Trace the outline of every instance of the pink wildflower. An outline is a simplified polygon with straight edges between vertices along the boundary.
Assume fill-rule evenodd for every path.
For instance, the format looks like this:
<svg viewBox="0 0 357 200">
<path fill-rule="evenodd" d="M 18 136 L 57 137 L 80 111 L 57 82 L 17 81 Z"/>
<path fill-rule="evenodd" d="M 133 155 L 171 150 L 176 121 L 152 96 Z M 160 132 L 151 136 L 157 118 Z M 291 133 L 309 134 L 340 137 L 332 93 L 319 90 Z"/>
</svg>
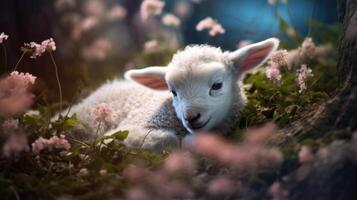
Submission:
<svg viewBox="0 0 357 200">
<path fill-rule="evenodd" d="M 213 25 L 209 32 L 209 35 L 212 36 L 216 36 L 218 34 L 223 34 L 225 33 L 225 29 L 221 26 L 223 25 L 217 23 L 216 25 L 215 23 L 214 27 Z"/>
<path fill-rule="evenodd" d="M 116 5 L 112 7 L 107 14 L 107 19 L 112 20 L 110 21 L 116 20 L 120 20 L 124 18 L 127 14 L 127 10 L 123 7 L 119 5 Z"/>
<path fill-rule="evenodd" d="M 220 24 L 215 20 L 210 17 L 207 17 L 199 22 L 196 26 L 196 30 L 198 31 L 202 31 L 206 29 L 210 30 L 209 31 L 209 35 L 212 36 L 216 36 L 217 34 L 221 34 L 225 33 L 225 29 L 223 28 L 221 24 Z"/>
<path fill-rule="evenodd" d="M 162 20 L 161 18 L 163 24 L 167 26 L 177 27 L 180 26 L 181 22 L 179 18 L 172 14 L 165 14 L 162 18 Z"/>
<path fill-rule="evenodd" d="M 82 54 L 84 58 L 88 60 L 101 61 L 107 58 L 108 54 L 112 47 L 111 43 L 106 39 L 104 38 L 100 38 L 95 41 L 89 46 L 82 51 Z"/>
<path fill-rule="evenodd" d="M 54 149 L 60 149 L 69 150 L 71 146 L 67 140 L 66 140 L 64 135 L 61 134 L 60 137 L 56 136 L 51 137 L 50 139 L 46 139 L 42 137 L 40 137 L 32 143 L 32 150 L 35 154 L 39 154 L 42 150 L 49 149 L 47 150 L 51 151 Z"/>
<path fill-rule="evenodd" d="M 83 10 L 87 16 L 93 16 L 97 18 L 101 17 L 106 11 L 105 6 L 105 1 L 95 0 L 86 0 L 86 1 L 83 5 Z"/>
<path fill-rule="evenodd" d="M 286 191 L 284 191 L 280 183 L 278 182 L 273 183 L 270 187 L 268 193 L 269 191 L 269 193 L 273 198 L 273 200 L 280 200 L 285 199 L 286 195 Z"/>
<path fill-rule="evenodd" d="M 71 146 L 69 142 L 65 139 L 65 135 L 61 134 L 60 137 L 56 136 L 51 137 L 48 141 L 48 148 L 51 152 L 54 149 L 60 149 L 69 150 Z"/>
<path fill-rule="evenodd" d="M 6 35 L 3 31 L 0 35 L 0 44 L 4 42 L 4 41 L 8 39 L 8 35 Z"/>
<path fill-rule="evenodd" d="M 4 132 L 11 132 L 17 129 L 18 127 L 19 122 L 18 119 L 8 119 L 4 121 L 2 125 L 2 130 L 3 128 Z"/>
<path fill-rule="evenodd" d="M 109 171 L 105 169 L 101 169 L 99 172 L 100 175 L 103 176 L 107 176 L 108 172 Z"/>
<path fill-rule="evenodd" d="M 165 3 L 159 0 L 144 0 L 141 5 L 140 7 L 140 11 L 141 19 L 145 21 L 150 17 L 152 16 L 156 16 L 161 14 Z"/>
<path fill-rule="evenodd" d="M 22 152 L 26 152 L 29 151 L 29 147 L 27 141 L 28 143 L 27 137 L 23 134 L 11 134 L 10 136 L 5 143 L 2 150 L 5 157 L 15 156 Z"/>
<path fill-rule="evenodd" d="M 34 76 L 28 73 L 24 73 L 16 71 L 14 71 L 10 73 L 10 78 L 14 79 L 15 80 L 19 83 L 25 87 L 31 84 L 34 84 L 36 79 L 36 76 Z"/>
<path fill-rule="evenodd" d="M 196 166 L 195 160 L 193 159 L 191 154 L 187 152 L 181 152 L 177 151 L 172 153 L 165 159 L 164 166 L 163 166 L 166 171 L 172 174 L 173 173 L 191 173 L 195 170 Z"/>
<path fill-rule="evenodd" d="M 145 52 L 152 52 L 156 50 L 157 50 L 157 49 L 159 45 L 157 40 L 150 40 L 146 42 L 145 41 L 144 48 Z"/>
<path fill-rule="evenodd" d="M 180 1 L 176 2 L 173 9 L 175 14 L 180 17 L 182 18 L 186 18 L 191 15 L 192 11 L 192 8 L 190 4 L 186 1 Z"/>
<path fill-rule="evenodd" d="M 33 102 L 33 95 L 28 90 L 31 84 L 34 84 L 36 77 L 35 77 L 28 73 L 21 73 L 14 71 L 8 76 L 0 80 L 0 116 L 10 116 L 21 113 L 25 111 L 30 107 Z"/>
<path fill-rule="evenodd" d="M 218 177 L 214 179 L 208 184 L 207 192 L 212 195 L 222 195 L 222 194 L 226 195 L 231 194 L 235 192 L 235 185 L 233 181 L 225 177 Z"/>
<path fill-rule="evenodd" d="M 89 175 L 89 172 L 87 168 L 81 168 L 79 172 L 78 173 L 79 176 L 84 177 Z"/>
<path fill-rule="evenodd" d="M 45 40 L 40 43 L 42 44 L 39 44 L 35 42 L 26 43 L 23 45 L 27 48 L 30 48 L 32 51 L 32 55 L 29 57 L 35 59 L 35 58 L 40 56 L 47 51 L 55 51 L 56 49 L 55 43 L 53 39 L 54 38 L 50 38 L 50 39 Z"/>
<path fill-rule="evenodd" d="M 273 52 L 271 55 L 271 61 L 278 64 L 280 66 L 287 66 L 287 61 L 288 51 L 286 50 L 280 50 Z"/>
<path fill-rule="evenodd" d="M 258 128 L 252 128 L 247 130 L 245 134 L 245 141 L 249 143 L 258 144 L 267 144 L 272 135 L 276 132 L 277 128 L 275 124 L 273 123 L 267 123 L 262 126 Z"/>
<path fill-rule="evenodd" d="M 302 53 L 303 53 L 309 57 L 313 57 L 315 52 L 316 47 L 314 42 L 313 42 L 312 38 L 308 37 L 307 39 L 306 37 L 302 44 Z"/>
<path fill-rule="evenodd" d="M 301 93 L 305 90 L 307 89 L 306 84 L 305 82 L 306 78 L 314 76 L 313 75 L 312 70 L 309 68 L 308 68 L 306 64 L 303 64 L 300 69 L 297 70 L 297 80 L 299 88 L 299 93 Z"/>
<path fill-rule="evenodd" d="M 150 196 L 152 195 L 149 195 L 146 191 L 145 192 L 142 188 L 138 187 L 134 187 L 129 190 L 128 191 L 126 194 L 126 199 L 129 200 L 148 200 L 155 199 Z"/>
<path fill-rule="evenodd" d="M 111 107 L 106 103 L 100 103 L 92 110 L 91 115 L 92 116 L 94 120 L 101 122 L 105 122 L 109 123 L 112 122 L 113 118 L 113 112 Z"/>
<path fill-rule="evenodd" d="M 32 147 L 32 151 L 36 154 L 40 153 L 43 150 L 47 148 L 48 144 L 48 140 L 42 137 L 39 137 L 38 139 L 34 141 L 31 145 Z"/>
<path fill-rule="evenodd" d="M 276 83 L 280 82 L 280 81 L 282 77 L 282 76 L 279 69 L 279 65 L 273 62 L 270 64 L 272 65 L 267 68 L 266 69 L 266 74 L 267 78 Z"/>
<path fill-rule="evenodd" d="M 300 150 L 298 155 L 299 159 L 299 162 L 302 163 L 306 163 L 312 161 L 314 158 L 314 156 L 311 151 L 309 147 L 305 146 L 302 146 Z"/>
</svg>

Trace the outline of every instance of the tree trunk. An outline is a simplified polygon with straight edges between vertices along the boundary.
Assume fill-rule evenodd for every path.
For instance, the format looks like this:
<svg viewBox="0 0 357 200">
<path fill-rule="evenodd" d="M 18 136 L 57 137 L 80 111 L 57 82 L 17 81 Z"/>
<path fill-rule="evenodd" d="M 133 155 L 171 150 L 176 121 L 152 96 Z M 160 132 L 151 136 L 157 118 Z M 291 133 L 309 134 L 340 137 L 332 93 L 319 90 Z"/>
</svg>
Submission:
<svg viewBox="0 0 357 200">
<path fill-rule="evenodd" d="M 340 39 L 339 54 L 340 55 L 337 67 L 337 74 L 339 82 L 335 97 L 316 108 L 301 120 L 296 121 L 294 124 L 280 132 L 277 143 L 291 145 L 305 138 L 317 138 L 329 133 L 342 133 L 351 136 L 353 132 L 357 129 L 357 28 L 357 0 L 340 0 L 339 5 L 340 13 L 340 18 L 343 23 L 343 28 L 342 35 Z M 317 153 L 311 162 L 303 164 L 294 172 L 284 177 L 282 182 L 284 189 L 287 193 L 286 199 L 293 200 L 307 199 L 326 200 L 333 200 L 337 199 L 342 200 L 356 199 L 357 193 L 355 187 L 357 183 L 357 161 L 356 157 L 357 151 L 357 137 L 353 137 L 349 141 L 336 140 L 324 148 L 321 154 Z"/>
</svg>

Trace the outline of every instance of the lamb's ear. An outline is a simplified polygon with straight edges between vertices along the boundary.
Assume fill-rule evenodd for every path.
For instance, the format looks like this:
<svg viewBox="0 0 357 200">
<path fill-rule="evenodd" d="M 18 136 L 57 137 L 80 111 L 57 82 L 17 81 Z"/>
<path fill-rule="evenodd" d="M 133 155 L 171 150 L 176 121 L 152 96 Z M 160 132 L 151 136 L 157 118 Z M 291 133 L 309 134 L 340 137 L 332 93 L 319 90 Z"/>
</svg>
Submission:
<svg viewBox="0 0 357 200">
<path fill-rule="evenodd" d="M 129 80 L 133 81 L 150 88 L 152 89 L 159 90 L 167 90 L 168 88 L 165 80 L 165 76 L 167 69 L 166 67 L 147 67 L 147 68 L 131 70 L 127 71 L 124 75 L 124 77 L 128 80 Z"/>
<path fill-rule="evenodd" d="M 243 74 L 248 71 L 263 64 L 269 57 L 271 53 L 277 49 L 279 45 L 279 39 L 275 38 L 271 38 L 261 42 L 249 45 L 235 51 L 229 54 L 229 59 L 234 62 L 234 67 L 238 70 L 239 74 Z"/>
</svg>

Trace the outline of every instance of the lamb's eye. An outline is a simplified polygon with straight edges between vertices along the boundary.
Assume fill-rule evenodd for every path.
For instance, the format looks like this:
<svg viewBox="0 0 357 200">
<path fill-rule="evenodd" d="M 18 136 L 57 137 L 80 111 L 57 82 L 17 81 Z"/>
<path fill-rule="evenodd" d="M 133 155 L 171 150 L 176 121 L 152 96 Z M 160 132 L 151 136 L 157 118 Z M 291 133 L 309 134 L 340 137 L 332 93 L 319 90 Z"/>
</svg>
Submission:
<svg viewBox="0 0 357 200">
<path fill-rule="evenodd" d="M 223 84 L 222 82 L 217 82 L 213 84 L 211 88 L 211 90 L 218 90 L 222 88 Z"/>
<path fill-rule="evenodd" d="M 175 90 L 172 90 L 171 93 L 175 96 L 177 96 L 177 94 Z"/>
</svg>

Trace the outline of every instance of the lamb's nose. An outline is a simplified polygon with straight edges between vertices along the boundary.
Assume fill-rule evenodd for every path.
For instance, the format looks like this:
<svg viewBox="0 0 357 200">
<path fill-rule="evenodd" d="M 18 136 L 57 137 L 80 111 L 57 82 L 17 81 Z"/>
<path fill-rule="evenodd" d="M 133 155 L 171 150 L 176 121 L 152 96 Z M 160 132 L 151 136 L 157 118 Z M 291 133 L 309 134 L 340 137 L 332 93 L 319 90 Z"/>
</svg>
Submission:
<svg viewBox="0 0 357 200">
<path fill-rule="evenodd" d="M 189 114 L 185 115 L 185 119 L 191 126 L 195 124 L 199 119 L 201 116 L 201 114 L 199 113 L 187 113 Z"/>
</svg>

